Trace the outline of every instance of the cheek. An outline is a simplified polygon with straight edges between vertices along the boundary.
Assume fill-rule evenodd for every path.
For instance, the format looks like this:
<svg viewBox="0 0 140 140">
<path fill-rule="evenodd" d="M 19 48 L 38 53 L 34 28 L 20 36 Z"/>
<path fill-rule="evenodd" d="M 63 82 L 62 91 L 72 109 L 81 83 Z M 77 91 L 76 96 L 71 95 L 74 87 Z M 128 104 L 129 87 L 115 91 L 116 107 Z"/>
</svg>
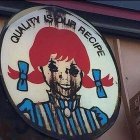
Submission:
<svg viewBox="0 0 140 140">
<path fill-rule="evenodd" d="M 50 84 L 51 77 L 51 73 L 45 73 L 45 78 L 48 84 L 49 82 Z"/>
<path fill-rule="evenodd" d="M 46 76 L 49 76 L 45 78 L 48 80 L 45 80 L 49 83 L 57 83 L 55 82 L 60 83 L 61 83 L 61 78 L 59 77 L 59 73 L 57 72 L 50 73 L 52 72 L 48 73 L 49 74 Z"/>
<path fill-rule="evenodd" d="M 49 84 L 51 79 L 52 79 L 52 75 L 50 71 L 46 66 L 45 68 L 43 68 L 45 79 L 48 84 Z"/>
<path fill-rule="evenodd" d="M 48 66 L 44 66 L 43 68 L 43 72 L 45 76 L 46 77 L 50 76 L 50 73 L 51 75 L 49 68 L 48 70 Z"/>
<path fill-rule="evenodd" d="M 81 80 L 82 77 L 79 75 L 78 75 L 75 77 L 71 76 L 71 82 L 77 85 L 78 87 L 81 83 L 82 78 Z"/>
<path fill-rule="evenodd" d="M 81 83 L 81 79 L 82 80 L 80 76 L 79 75 L 76 79 L 77 86 L 78 85 L 82 84 Z"/>
</svg>

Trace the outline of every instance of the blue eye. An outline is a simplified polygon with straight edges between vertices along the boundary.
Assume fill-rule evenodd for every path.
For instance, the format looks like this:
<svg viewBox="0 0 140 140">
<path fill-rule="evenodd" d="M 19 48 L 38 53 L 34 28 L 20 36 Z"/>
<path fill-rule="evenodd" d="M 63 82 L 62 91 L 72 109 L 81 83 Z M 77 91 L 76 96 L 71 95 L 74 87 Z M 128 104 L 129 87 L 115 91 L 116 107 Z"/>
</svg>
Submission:
<svg viewBox="0 0 140 140">
<path fill-rule="evenodd" d="M 58 67 L 56 66 L 56 62 L 51 59 L 49 62 L 50 62 L 48 66 L 50 71 L 53 72 L 58 72 Z"/>
<path fill-rule="evenodd" d="M 67 67 L 65 73 L 68 74 L 69 73 L 69 69 Z"/>
<path fill-rule="evenodd" d="M 76 77 L 79 72 L 78 67 L 77 69 L 77 65 L 72 63 L 70 66 L 69 72 L 70 74 L 71 75 L 75 77 Z"/>
</svg>

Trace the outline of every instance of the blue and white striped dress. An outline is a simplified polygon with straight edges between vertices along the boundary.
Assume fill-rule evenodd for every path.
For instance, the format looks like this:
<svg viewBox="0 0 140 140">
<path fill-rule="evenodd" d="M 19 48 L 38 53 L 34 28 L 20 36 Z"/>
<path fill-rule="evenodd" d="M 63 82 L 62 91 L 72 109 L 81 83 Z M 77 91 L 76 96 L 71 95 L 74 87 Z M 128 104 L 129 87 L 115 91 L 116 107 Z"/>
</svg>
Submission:
<svg viewBox="0 0 140 140">
<path fill-rule="evenodd" d="M 78 97 L 74 100 L 68 99 L 70 100 L 65 100 L 60 98 L 58 99 L 54 99 L 53 96 L 49 95 L 49 101 L 45 102 L 38 103 L 34 103 L 29 99 L 24 99 L 18 106 L 19 110 L 35 125 L 39 128 L 43 128 L 47 132 L 54 133 L 59 136 L 68 136 L 72 137 L 75 136 L 79 136 L 89 134 L 93 134 L 97 131 L 101 129 L 108 121 L 108 116 L 97 107 L 92 107 L 91 109 L 87 109 L 82 107 L 80 107 L 80 98 Z"/>
</svg>

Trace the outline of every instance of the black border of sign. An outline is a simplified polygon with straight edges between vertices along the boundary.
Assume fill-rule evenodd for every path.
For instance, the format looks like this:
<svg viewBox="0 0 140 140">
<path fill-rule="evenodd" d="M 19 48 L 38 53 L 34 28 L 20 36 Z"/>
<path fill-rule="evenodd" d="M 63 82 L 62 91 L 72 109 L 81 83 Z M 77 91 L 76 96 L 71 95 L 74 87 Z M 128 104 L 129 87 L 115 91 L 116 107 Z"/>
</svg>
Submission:
<svg viewBox="0 0 140 140">
<path fill-rule="evenodd" d="M 25 122 L 30 126 L 34 128 L 38 131 L 43 133 L 44 134 L 53 138 L 60 139 L 64 139 L 66 138 L 67 140 L 70 139 L 75 139 L 75 140 L 79 138 L 82 140 L 94 138 L 96 138 L 102 135 L 103 134 L 112 127 L 116 120 L 118 116 L 120 107 L 121 99 L 120 87 L 121 87 L 119 72 L 115 58 L 111 49 L 104 37 L 97 32 L 97 33 L 101 38 L 105 44 L 112 58 L 117 72 L 118 80 L 118 103 L 115 108 L 114 112 L 112 116 L 109 120 L 108 124 L 104 128 L 103 127 L 101 131 L 97 132 L 96 136 L 93 136 L 93 134 L 89 134 L 80 136 L 70 137 L 66 136 L 68 137 L 62 136 L 62 137 L 52 133 L 45 131 L 43 130 L 45 129 L 40 129 L 35 125 L 30 122 L 32 121 L 30 121 L 26 118 L 24 116 L 17 108 L 8 92 L 7 87 L 6 87 L 2 73 L 1 61 L 0 64 L 0 69 L 1 75 L 0 80 L 1 80 L 5 91 L 9 100 L 13 107 Z M 49 8 L 47 7 L 53 8 L 53 10 L 59 9 L 58 10 L 58 11 L 60 10 L 75 17 L 79 20 L 85 24 L 89 27 L 91 28 L 95 28 L 96 29 L 92 24 L 87 21 L 82 17 L 79 16 L 67 9 L 59 6 L 49 5 L 45 5 L 47 6 L 39 6 L 31 7 L 34 8 L 40 7 L 39 10 Z M 3 29 L 0 36 L 0 59 L 1 57 L 1 50 L 4 36 L 9 26 L 7 26 L 9 21 Z M 30 8 L 28 8 L 24 10 L 32 9 Z M 10 19 L 13 19 L 14 15 L 13 17 Z M 36 9 L 32 10 L 35 11 L 35 10 Z M 19 15 L 20 13 L 20 12 L 18 13 Z M 22 12 L 24 11 L 20 11 Z M 24 15 L 25 17 L 25 14 Z M 88 23 L 85 23 L 86 22 Z"/>
</svg>

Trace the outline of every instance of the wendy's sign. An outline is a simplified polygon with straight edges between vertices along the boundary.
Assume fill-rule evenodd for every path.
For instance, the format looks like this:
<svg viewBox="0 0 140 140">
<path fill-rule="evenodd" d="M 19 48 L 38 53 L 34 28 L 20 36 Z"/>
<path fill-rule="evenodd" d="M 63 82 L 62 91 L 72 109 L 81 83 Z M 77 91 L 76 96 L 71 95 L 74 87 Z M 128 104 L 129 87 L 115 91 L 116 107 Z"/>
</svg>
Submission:
<svg viewBox="0 0 140 140">
<path fill-rule="evenodd" d="M 113 55 L 108 45 L 97 30 L 89 23 L 80 17 L 68 11 L 58 7 L 50 6 L 44 7 L 34 7 L 21 12 L 14 16 L 3 30 L 1 48 L 1 65 L 2 79 L 9 99 L 17 111 L 24 120 L 27 123 L 39 131 L 45 133 L 45 134 L 58 139 L 90 139 L 90 137 L 97 137 L 101 135 L 110 128 L 115 121 L 118 115 L 120 101 L 119 88 L 119 79 Z"/>
</svg>

